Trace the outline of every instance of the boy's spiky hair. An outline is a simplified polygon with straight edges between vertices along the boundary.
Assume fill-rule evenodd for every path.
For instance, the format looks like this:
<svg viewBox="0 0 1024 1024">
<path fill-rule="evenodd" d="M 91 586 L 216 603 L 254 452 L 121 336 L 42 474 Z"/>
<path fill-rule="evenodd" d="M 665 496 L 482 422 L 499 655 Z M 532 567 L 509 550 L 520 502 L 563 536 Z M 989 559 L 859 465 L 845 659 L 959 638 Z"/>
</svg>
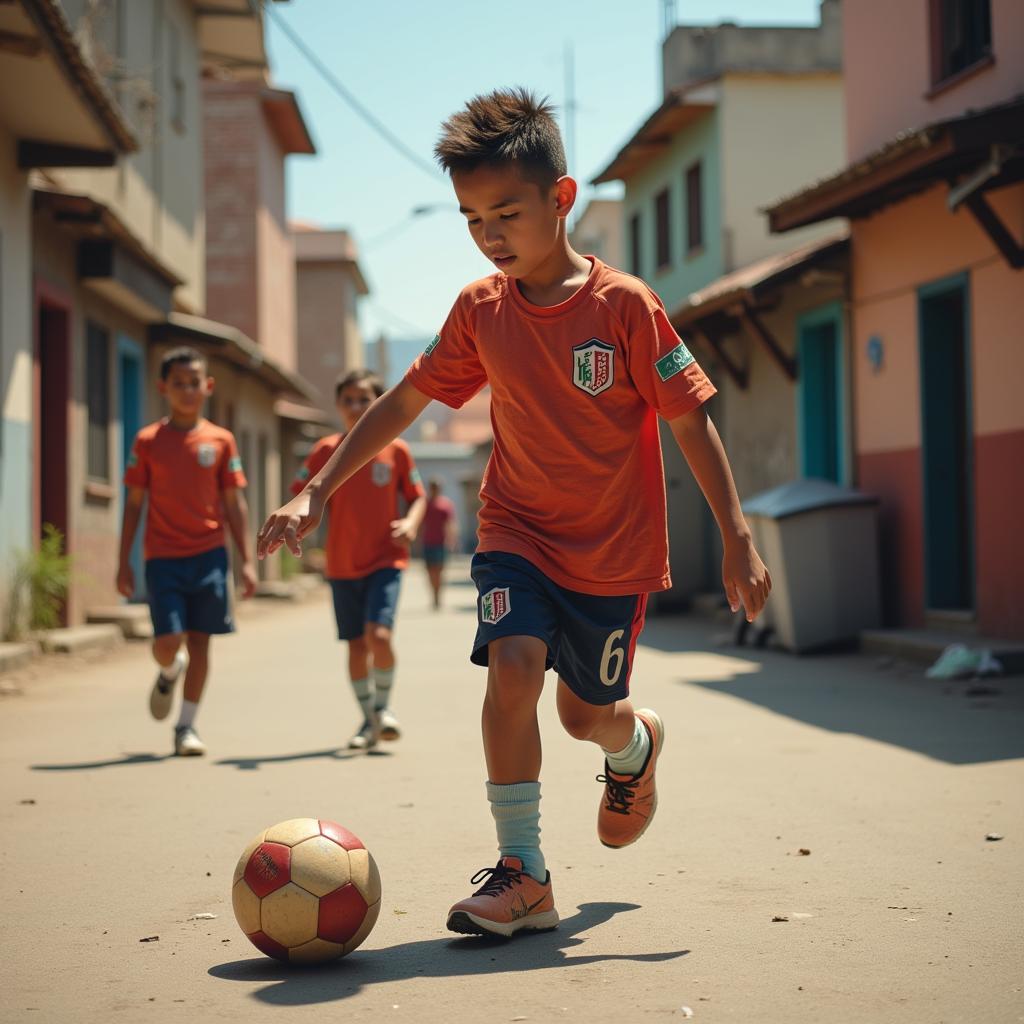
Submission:
<svg viewBox="0 0 1024 1024">
<path fill-rule="evenodd" d="M 178 364 L 189 365 L 197 362 L 201 365 L 203 374 L 207 371 L 207 362 L 203 354 L 194 348 L 186 346 L 180 346 L 167 351 L 162 357 L 160 367 L 160 380 L 167 380 L 173 366 Z"/>
<path fill-rule="evenodd" d="M 546 189 L 567 172 L 565 153 L 560 133 L 554 118 L 554 109 L 547 99 L 540 99 L 522 86 L 511 89 L 499 89 L 489 94 L 476 96 L 443 123 L 442 132 L 434 151 L 439 164 L 449 174 L 473 170 L 483 164 L 517 163 L 526 178 Z"/>
<path fill-rule="evenodd" d="M 383 383 L 377 374 L 365 368 L 357 368 L 340 375 L 335 381 L 335 398 L 338 399 L 347 387 L 364 383 L 368 384 L 378 398 L 384 394 L 385 390 Z"/>
</svg>

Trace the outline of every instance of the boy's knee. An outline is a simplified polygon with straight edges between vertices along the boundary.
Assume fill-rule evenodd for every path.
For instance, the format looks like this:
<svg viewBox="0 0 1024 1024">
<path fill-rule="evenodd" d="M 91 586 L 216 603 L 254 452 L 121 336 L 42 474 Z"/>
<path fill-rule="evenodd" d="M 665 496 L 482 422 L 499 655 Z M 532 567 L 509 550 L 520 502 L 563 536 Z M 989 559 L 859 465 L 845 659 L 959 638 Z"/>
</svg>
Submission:
<svg viewBox="0 0 1024 1024">
<path fill-rule="evenodd" d="M 508 638 L 491 644 L 488 654 L 489 668 L 487 698 L 493 707 L 506 713 L 538 700 L 543 687 L 546 651 L 541 644 L 524 643 L 518 638 Z"/>
<path fill-rule="evenodd" d="M 168 663 L 174 658 L 181 644 L 182 634 L 178 633 L 166 634 L 155 637 L 153 641 L 153 652 L 156 659 L 162 664 Z"/>
<path fill-rule="evenodd" d="M 390 652 L 392 630 L 388 627 L 376 624 L 369 625 L 364 636 L 365 644 L 376 653 L 385 653 Z"/>
<path fill-rule="evenodd" d="M 369 648 L 369 644 L 366 636 L 359 636 L 348 640 L 350 652 L 357 655 L 366 655 Z"/>
<path fill-rule="evenodd" d="M 188 649 L 191 655 L 200 655 L 205 654 L 208 650 L 210 642 L 210 635 L 205 633 L 188 632 L 186 641 Z"/>
<path fill-rule="evenodd" d="M 583 706 L 576 706 L 570 707 L 559 705 L 558 709 L 560 721 L 568 734 L 578 740 L 590 740 L 602 716 L 602 708 Z"/>
</svg>

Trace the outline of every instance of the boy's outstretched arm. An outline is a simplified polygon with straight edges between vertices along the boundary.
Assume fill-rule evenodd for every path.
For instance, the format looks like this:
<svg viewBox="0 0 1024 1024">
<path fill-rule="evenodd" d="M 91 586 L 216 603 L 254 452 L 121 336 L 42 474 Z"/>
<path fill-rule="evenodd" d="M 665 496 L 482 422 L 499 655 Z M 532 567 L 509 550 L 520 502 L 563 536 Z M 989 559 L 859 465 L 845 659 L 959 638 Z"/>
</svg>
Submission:
<svg viewBox="0 0 1024 1024">
<path fill-rule="evenodd" d="M 252 597 L 256 589 L 257 579 L 249 543 L 248 503 L 240 488 L 230 488 L 223 491 L 223 497 L 225 516 L 242 561 L 241 571 L 242 597 L 246 599 Z"/>
<path fill-rule="evenodd" d="M 728 460 L 716 428 L 702 407 L 668 422 L 673 434 L 712 510 L 722 535 L 724 548 L 723 581 L 728 601 L 733 612 L 737 611 L 742 603 L 748 621 L 753 621 L 763 608 L 772 586 L 770 574 L 755 549 L 749 528 L 742 513 L 738 496 Z"/>
<path fill-rule="evenodd" d="M 134 595 L 135 587 L 134 573 L 130 561 L 130 555 L 145 498 L 145 489 L 141 487 L 128 487 L 124 504 L 124 512 L 119 553 L 119 563 L 116 580 L 117 589 L 123 596 L 130 598 Z"/>
<path fill-rule="evenodd" d="M 268 517 L 257 536 L 257 554 L 260 559 L 274 553 L 284 543 L 295 556 L 301 555 L 301 539 L 317 527 L 327 501 L 335 490 L 410 425 L 432 400 L 404 380 L 373 403 L 316 476 L 309 481 L 296 497 Z"/>
</svg>

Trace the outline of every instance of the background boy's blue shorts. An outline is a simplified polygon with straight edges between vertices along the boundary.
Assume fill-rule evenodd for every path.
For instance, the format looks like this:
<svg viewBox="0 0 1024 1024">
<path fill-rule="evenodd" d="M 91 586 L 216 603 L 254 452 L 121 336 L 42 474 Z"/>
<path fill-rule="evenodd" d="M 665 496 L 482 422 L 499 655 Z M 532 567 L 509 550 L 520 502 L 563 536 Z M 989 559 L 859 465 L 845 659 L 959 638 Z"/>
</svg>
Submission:
<svg viewBox="0 0 1024 1024">
<path fill-rule="evenodd" d="M 606 705 L 626 697 L 637 639 L 643 627 L 647 600 L 647 594 L 609 597 L 583 594 L 561 587 L 521 556 L 497 552 L 487 552 L 474 555 L 471 573 L 478 590 L 478 629 L 470 661 L 485 667 L 488 663 L 488 643 L 503 637 L 528 635 L 539 638 L 548 645 L 547 668 L 554 668 L 579 698 L 592 705 Z"/>
<path fill-rule="evenodd" d="M 177 558 L 154 558 L 146 561 L 145 572 L 148 599 L 155 636 L 190 631 L 209 634 L 225 634 L 235 631 L 229 600 L 227 550 L 222 546 L 196 555 Z"/>
<path fill-rule="evenodd" d="M 363 636 L 367 623 L 373 623 L 393 628 L 401 584 L 401 570 L 396 568 L 382 568 L 364 577 L 353 579 L 330 579 L 336 621 L 339 639 L 348 641 Z"/>
<path fill-rule="evenodd" d="M 447 559 L 447 548 L 443 545 L 424 545 L 424 560 L 427 565 L 444 565 Z"/>
</svg>

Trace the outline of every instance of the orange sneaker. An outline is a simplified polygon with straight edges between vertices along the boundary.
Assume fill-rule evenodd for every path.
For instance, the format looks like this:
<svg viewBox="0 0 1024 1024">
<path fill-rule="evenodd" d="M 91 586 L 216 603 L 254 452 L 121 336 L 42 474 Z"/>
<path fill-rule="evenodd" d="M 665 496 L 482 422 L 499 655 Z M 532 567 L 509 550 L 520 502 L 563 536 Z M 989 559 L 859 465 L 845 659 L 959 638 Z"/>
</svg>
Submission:
<svg viewBox="0 0 1024 1024">
<path fill-rule="evenodd" d="M 542 931 L 557 928 L 559 921 L 558 912 L 554 909 L 550 872 L 542 884 L 524 872 L 520 858 L 505 856 L 492 868 L 481 869 L 470 880 L 474 884 L 484 883 L 472 896 L 455 904 L 448 913 L 447 928 L 452 932 L 475 935 L 492 935 L 508 937 L 521 930 Z"/>
<path fill-rule="evenodd" d="M 598 815 L 598 835 L 602 844 L 611 848 L 622 848 L 635 842 L 643 835 L 654 816 L 657 806 L 655 775 L 656 762 L 664 742 L 664 727 L 657 713 L 648 709 L 640 709 L 636 713 L 650 735 L 651 747 L 641 772 L 635 776 L 619 775 L 611 771 L 606 762 L 604 775 L 597 775 L 596 780 L 606 784 Z"/>
</svg>

